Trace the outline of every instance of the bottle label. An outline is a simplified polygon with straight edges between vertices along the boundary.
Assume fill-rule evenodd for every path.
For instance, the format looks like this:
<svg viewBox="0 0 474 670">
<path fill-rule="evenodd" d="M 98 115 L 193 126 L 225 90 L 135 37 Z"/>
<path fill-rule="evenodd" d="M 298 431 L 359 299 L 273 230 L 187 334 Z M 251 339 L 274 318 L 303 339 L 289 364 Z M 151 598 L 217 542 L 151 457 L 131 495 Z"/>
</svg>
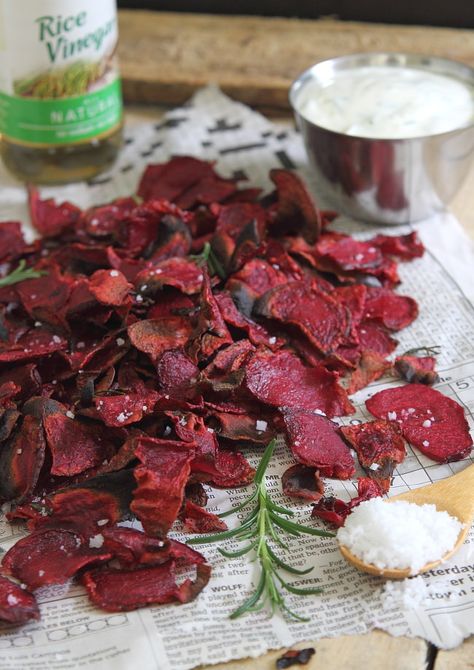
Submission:
<svg viewBox="0 0 474 670">
<path fill-rule="evenodd" d="M 0 0 L 0 131 L 4 137 L 31 146 L 49 146 L 85 142 L 110 134 L 120 125 L 122 114 L 122 98 L 115 51 L 118 36 L 115 0 L 42 0 L 26 3 L 21 0 Z"/>
</svg>

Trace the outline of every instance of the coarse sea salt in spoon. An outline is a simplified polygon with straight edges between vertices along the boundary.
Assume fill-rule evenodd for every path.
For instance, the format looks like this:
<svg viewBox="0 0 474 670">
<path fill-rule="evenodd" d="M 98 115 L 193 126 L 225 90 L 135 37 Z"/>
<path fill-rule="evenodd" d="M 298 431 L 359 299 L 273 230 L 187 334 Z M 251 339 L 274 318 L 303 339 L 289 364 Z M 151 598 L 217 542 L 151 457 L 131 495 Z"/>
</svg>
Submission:
<svg viewBox="0 0 474 670">
<path fill-rule="evenodd" d="M 345 558 L 359 570 L 391 579 L 402 579 L 431 569 L 451 556 L 463 543 L 474 517 L 474 464 L 456 475 L 438 482 L 400 495 L 385 501 L 380 498 L 375 498 L 360 504 L 347 519 L 344 527 L 339 530 L 337 536 L 341 552 Z"/>
</svg>

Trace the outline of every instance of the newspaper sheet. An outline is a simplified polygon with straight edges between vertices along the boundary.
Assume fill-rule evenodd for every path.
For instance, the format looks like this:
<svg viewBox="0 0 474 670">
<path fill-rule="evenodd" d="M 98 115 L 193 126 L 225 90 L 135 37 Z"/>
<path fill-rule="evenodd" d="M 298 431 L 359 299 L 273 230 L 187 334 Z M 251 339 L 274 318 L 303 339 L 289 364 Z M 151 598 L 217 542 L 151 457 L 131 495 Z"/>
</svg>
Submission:
<svg viewBox="0 0 474 670">
<path fill-rule="evenodd" d="M 300 624 L 263 611 L 232 621 L 227 615 L 256 587 L 257 567 L 245 557 L 238 560 L 224 559 L 211 544 L 201 549 L 213 566 L 212 580 L 195 602 L 179 606 L 162 606 L 115 614 L 103 612 L 90 605 L 80 585 L 71 584 L 40 590 L 41 621 L 18 628 L 6 626 L 0 628 L 0 667 L 4 670 L 61 670 L 81 668 L 125 670 L 139 665 L 141 670 L 186 670 L 201 664 L 259 655 L 269 649 L 321 637 L 363 633 L 377 627 L 396 635 L 419 636 L 442 648 L 453 648 L 474 630 L 474 531 L 453 559 L 423 576 L 427 597 L 420 605 L 408 609 L 396 603 L 388 607 L 382 596 L 382 579 L 358 573 L 341 558 L 333 538 L 300 537 L 290 541 L 291 560 L 297 567 L 314 567 L 312 574 L 292 580 L 295 585 L 318 584 L 323 587 L 323 595 L 304 598 L 288 595 L 288 605 L 310 621 Z M 279 127 L 211 87 L 199 91 L 187 106 L 171 111 L 161 123 L 126 127 L 126 146 L 114 170 L 89 183 L 44 190 L 44 195 L 71 200 L 85 206 L 132 193 L 145 163 L 160 162 L 175 154 L 190 154 L 217 161 L 218 170 L 226 176 L 239 176 L 268 189 L 268 170 L 273 167 L 297 167 L 310 183 L 301 139 L 295 131 Z M 474 253 L 458 222 L 447 212 L 415 226 L 428 250 L 423 258 L 400 266 L 402 281 L 400 290 L 418 299 L 421 315 L 413 325 L 397 335 L 401 352 L 413 347 L 439 345 L 442 349 L 438 361 L 441 377 L 438 389 L 461 403 L 474 426 Z M 391 495 L 449 476 L 470 464 L 473 458 L 450 464 L 439 464 L 410 449 L 406 460 L 396 469 Z M 0 205 L 3 218 L 27 220 L 24 189 L 3 173 Z M 293 460 L 282 442 L 268 471 L 268 482 L 277 501 L 281 496 L 280 474 Z M 357 413 L 340 421 L 344 424 L 370 419 L 363 402 L 369 394 L 398 382 L 386 377 L 354 396 Z M 209 490 L 210 510 L 223 511 L 236 504 L 247 492 Z M 326 480 L 327 492 L 347 500 L 355 494 L 355 483 Z M 381 231 L 375 227 L 340 219 L 336 225 L 363 238 Z M 0 522 L 0 548 L 7 549 L 17 537 L 8 523 Z M 310 518 L 310 505 L 292 505 L 298 519 L 304 522 Z M 391 234 L 407 232 L 407 226 L 382 230 Z"/>
</svg>

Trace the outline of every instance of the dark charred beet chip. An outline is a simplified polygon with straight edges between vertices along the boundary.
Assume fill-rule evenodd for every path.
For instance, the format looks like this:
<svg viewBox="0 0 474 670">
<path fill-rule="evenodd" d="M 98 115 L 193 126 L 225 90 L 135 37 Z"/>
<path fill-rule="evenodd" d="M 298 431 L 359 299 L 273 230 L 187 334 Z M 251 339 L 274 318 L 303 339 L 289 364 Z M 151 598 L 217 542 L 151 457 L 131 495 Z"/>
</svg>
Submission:
<svg viewBox="0 0 474 670">
<path fill-rule="evenodd" d="M 36 620 L 40 618 L 40 614 L 37 602 L 33 594 L 20 587 L 20 585 L 0 575 L 0 620 L 15 624 L 23 624 L 32 619 Z"/>
<path fill-rule="evenodd" d="M 0 499 L 9 501 L 14 500 L 20 501 L 32 493 L 37 482 L 45 457 L 45 440 L 41 423 L 38 419 L 32 416 L 25 416 L 17 430 L 3 446 L 0 452 Z"/>
<path fill-rule="evenodd" d="M 301 234 L 308 243 L 313 244 L 318 239 L 322 226 L 321 214 L 305 185 L 296 173 L 282 169 L 272 169 L 270 173 L 270 177 L 275 185 L 277 193 L 277 202 L 275 208 L 275 223 L 271 226 L 277 229 L 279 234 Z"/>
<path fill-rule="evenodd" d="M 165 535 L 177 517 L 183 501 L 185 488 L 191 469 L 191 462 L 194 456 L 194 450 L 191 443 L 147 438 L 138 438 L 138 443 L 135 452 L 140 464 L 133 472 L 137 483 L 131 508 L 141 522 L 146 532 L 150 535 Z"/>
<path fill-rule="evenodd" d="M 259 299 L 254 308 L 255 313 L 273 319 L 295 326 L 322 352 L 330 352 L 336 348 L 347 329 L 346 312 L 331 296 L 314 290 L 304 282 L 290 282 L 285 285 L 278 286 L 266 293 Z"/>
<path fill-rule="evenodd" d="M 210 573 L 210 567 L 206 564 L 200 564 L 196 566 L 196 578 L 194 582 L 188 579 L 178 586 L 176 582 L 174 561 L 171 560 L 161 565 L 120 570 L 109 568 L 89 571 L 84 574 L 82 581 L 87 590 L 90 599 L 96 606 L 111 612 L 134 610 L 152 604 L 163 604 L 177 601 L 183 603 L 193 600 L 209 581 Z"/>
<path fill-rule="evenodd" d="M 319 410 L 329 417 L 340 416 L 353 413 L 353 408 L 344 389 L 338 384 L 336 375 L 322 367 L 305 367 L 295 355 L 285 351 L 279 351 L 272 354 L 265 352 L 256 352 L 245 366 L 246 376 L 245 380 L 247 388 L 253 396 L 265 404 L 277 407 L 283 406 L 298 409 Z"/>
<path fill-rule="evenodd" d="M 406 440 L 431 459 L 440 462 L 447 462 L 459 460 L 469 455 L 473 443 L 463 409 L 458 403 L 434 389 L 420 384 L 410 384 L 400 387 L 388 389 L 377 393 L 366 401 L 367 409 L 376 417 L 398 423 Z"/>
<path fill-rule="evenodd" d="M 185 530 L 192 533 L 209 534 L 222 531 L 227 530 L 227 526 L 225 522 L 220 519 L 216 515 L 197 505 L 191 501 L 187 500 L 180 514 Z"/>
<path fill-rule="evenodd" d="M 272 337 L 266 328 L 247 317 L 243 313 L 239 311 L 230 294 L 226 291 L 216 294 L 215 297 L 222 315 L 227 325 L 244 331 L 247 335 L 250 342 L 256 346 L 264 345 L 273 350 L 280 347 L 283 343 L 280 338 Z"/>
<path fill-rule="evenodd" d="M 315 468 L 300 464 L 296 464 L 288 468 L 282 475 L 282 484 L 283 492 L 288 496 L 312 501 L 316 501 L 320 499 L 324 492 L 324 485 L 319 476 L 319 471 Z"/>
<path fill-rule="evenodd" d="M 311 647 L 300 650 L 290 650 L 277 659 L 276 664 L 277 670 L 284 670 L 295 665 L 306 665 L 310 660 L 317 650 Z"/>
<path fill-rule="evenodd" d="M 103 304 L 117 307 L 131 304 L 131 299 L 129 294 L 133 287 L 127 280 L 125 276 L 119 270 L 97 270 L 91 277 L 89 281 L 89 289 L 98 301 Z"/>
<path fill-rule="evenodd" d="M 404 460 L 406 453 L 405 445 L 400 428 L 396 423 L 382 420 L 377 420 L 371 422 L 348 426 L 344 426 L 340 429 L 345 438 L 357 453 L 359 462 L 369 477 L 376 480 L 385 494 L 389 490 L 392 476 L 395 467 Z"/>
<path fill-rule="evenodd" d="M 230 334 L 220 311 L 219 306 L 213 293 L 210 281 L 209 275 L 205 270 L 200 301 L 200 310 L 197 324 L 189 350 L 190 355 L 196 360 L 206 360 L 219 349 L 224 345 L 232 343 L 232 338 Z"/>
<path fill-rule="evenodd" d="M 29 187 L 28 191 L 29 201 L 29 206 L 31 221 L 35 229 L 44 237 L 57 237 L 73 229 L 81 214 L 81 210 L 67 201 L 59 205 L 52 199 L 41 200 L 37 189 L 33 187 Z"/>
<path fill-rule="evenodd" d="M 395 359 L 394 368 L 401 378 L 410 383 L 417 383 L 429 385 L 433 385 L 439 381 L 439 376 L 435 370 L 436 360 L 433 356 L 420 357 L 408 355 L 403 355 Z"/>
<path fill-rule="evenodd" d="M 338 431 L 338 426 L 325 417 L 310 411 L 304 411 L 287 408 L 281 408 L 281 412 L 290 447 L 295 458 L 300 463 L 318 469 L 321 475 L 343 479 L 348 479 L 354 474 L 355 468 L 353 459 L 347 446 L 341 438 Z"/>
<path fill-rule="evenodd" d="M 23 306 L 32 319 L 53 325 L 59 324 L 62 325 L 65 321 L 62 311 L 65 306 L 70 294 L 73 283 L 62 276 L 55 265 L 47 274 L 38 278 L 24 281 L 17 284 L 16 289 Z"/>
<path fill-rule="evenodd" d="M 419 238 L 417 232 L 415 231 L 406 235 L 392 236 L 380 234 L 370 239 L 369 242 L 372 246 L 378 247 L 384 255 L 392 256 L 404 260 L 411 260 L 422 256 L 425 250 L 423 244 Z"/>
<path fill-rule="evenodd" d="M 383 492 L 379 484 L 373 479 L 363 477 L 357 480 L 358 495 L 346 502 L 331 496 L 321 498 L 313 507 L 312 516 L 320 518 L 338 527 L 343 526 L 347 517 L 351 512 L 354 507 L 363 502 L 372 498 L 381 496 Z"/>
<path fill-rule="evenodd" d="M 171 349 L 177 349 L 182 348 L 187 344 L 193 330 L 189 319 L 177 316 L 175 317 L 163 317 L 156 319 L 141 320 L 131 324 L 128 328 L 128 335 L 133 346 L 140 351 L 146 353 L 155 364 L 163 353 Z"/>
<path fill-rule="evenodd" d="M 396 331 L 406 327 L 416 319 L 418 315 L 418 306 L 416 302 L 413 298 L 396 294 L 391 289 L 383 288 L 368 287 L 365 306 L 364 319 L 369 319 L 377 321 L 390 330 Z"/>
<path fill-rule="evenodd" d="M 269 420 L 262 418 L 262 414 L 238 414 L 226 412 L 212 411 L 211 414 L 217 425 L 217 430 L 218 436 L 234 442 L 247 442 L 265 445 L 277 434 Z"/>
<path fill-rule="evenodd" d="M 3 557 L 2 565 L 5 570 L 33 590 L 49 584 L 60 584 L 65 582 L 74 575 L 82 568 L 91 564 L 110 560 L 112 554 L 100 550 L 104 537 L 92 538 L 88 541 L 79 533 L 64 529 L 49 529 L 34 532 L 18 541 Z"/>
</svg>

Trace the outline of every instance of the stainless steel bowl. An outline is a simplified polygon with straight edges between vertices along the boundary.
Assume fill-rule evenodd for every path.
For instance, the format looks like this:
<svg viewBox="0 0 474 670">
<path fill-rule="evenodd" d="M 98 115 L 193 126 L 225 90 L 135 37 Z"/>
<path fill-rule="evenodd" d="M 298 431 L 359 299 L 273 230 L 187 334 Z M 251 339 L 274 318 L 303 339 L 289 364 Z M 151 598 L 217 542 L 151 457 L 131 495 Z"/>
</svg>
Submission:
<svg viewBox="0 0 474 670">
<path fill-rule="evenodd" d="M 364 66 L 410 67 L 447 75 L 474 86 L 474 69 L 466 65 L 445 59 L 413 54 L 387 53 L 371 53 L 344 56 L 321 62 L 308 69 L 293 82 L 289 95 L 297 123 L 302 134 L 310 163 L 316 172 L 316 187 L 320 196 L 338 210 L 358 219 L 388 224 L 397 224 L 418 221 L 444 209 L 457 191 L 468 172 L 474 155 L 474 124 L 444 133 L 406 139 L 375 139 L 347 135 L 321 127 L 303 117 L 298 110 L 298 98 L 305 85 L 314 80 L 324 84 L 337 72 Z"/>
</svg>

